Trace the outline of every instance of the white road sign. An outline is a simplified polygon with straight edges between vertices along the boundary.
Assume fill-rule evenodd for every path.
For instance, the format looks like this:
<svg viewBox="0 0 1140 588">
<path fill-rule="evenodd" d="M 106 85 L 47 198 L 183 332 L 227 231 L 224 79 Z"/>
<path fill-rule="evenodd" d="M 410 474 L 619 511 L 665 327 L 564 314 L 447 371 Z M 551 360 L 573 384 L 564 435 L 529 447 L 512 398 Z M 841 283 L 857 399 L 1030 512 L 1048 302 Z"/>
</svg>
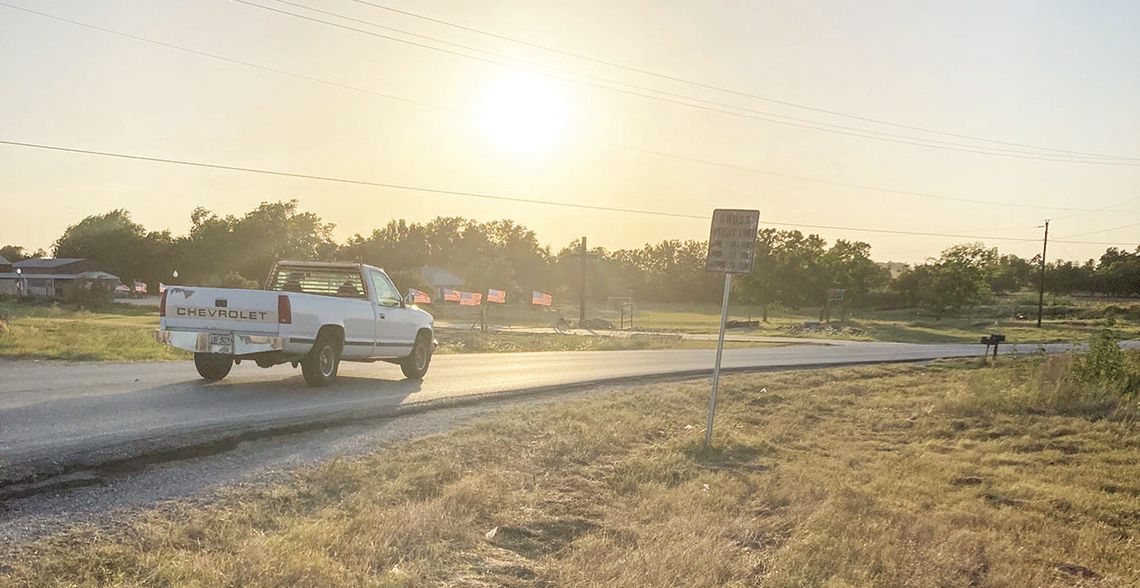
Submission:
<svg viewBox="0 0 1140 588">
<path fill-rule="evenodd" d="M 706 263 L 706 271 L 733 274 L 747 274 L 753 271 L 754 251 L 758 228 L 759 210 L 725 209 L 716 209 L 713 214 Z"/>
<path fill-rule="evenodd" d="M 706 447 L 711 446 L 712 442 L 714 420 L 725 334 L 732 275 L 736 273 L 747 274 L 753 272 L 754 252 L 758 226 L 759 210 L 715 209 L 711 225 L 708 254 L 706 261 L 706 270 L 714 272 L 724 272 L 725 278 L 720 323 L 712 381 L 704 443 Z"/>
</svg>

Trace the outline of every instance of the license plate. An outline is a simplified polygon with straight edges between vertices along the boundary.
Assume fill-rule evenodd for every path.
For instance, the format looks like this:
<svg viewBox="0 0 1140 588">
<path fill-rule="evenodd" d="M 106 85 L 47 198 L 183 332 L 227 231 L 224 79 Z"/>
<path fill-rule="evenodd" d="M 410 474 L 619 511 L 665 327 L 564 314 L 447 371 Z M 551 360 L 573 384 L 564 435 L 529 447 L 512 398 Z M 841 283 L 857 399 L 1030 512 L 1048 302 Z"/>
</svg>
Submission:
<svg viewBox="0 0 1140 588">
<path fill-rule="evenodd" d="M 217 353 L 232 354 L 234 337 L 232 333 L 222 333 L 220 334 L 212 333 L 208 335 L 209 350 L 213 353 Z"/>
</svg>

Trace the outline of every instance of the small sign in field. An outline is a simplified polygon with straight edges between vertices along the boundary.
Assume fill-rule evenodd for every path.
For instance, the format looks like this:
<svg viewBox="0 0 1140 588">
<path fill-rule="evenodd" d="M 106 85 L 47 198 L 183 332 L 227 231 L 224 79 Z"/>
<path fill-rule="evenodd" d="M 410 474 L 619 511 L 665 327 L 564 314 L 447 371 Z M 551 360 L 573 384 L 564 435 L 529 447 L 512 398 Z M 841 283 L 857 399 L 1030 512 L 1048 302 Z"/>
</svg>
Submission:
<svg viewBox="0 0 1140 588">
<path fill-rule="evenodd" d="M 706 260 L 706 270 L 712 272 L 721 272 L 729 274 L 749 274 L 753 271 L 754 251 L 758 228 L 759 210 L 715 209 L 713 215 L 710 233 L 708 252 Z"/>
<path fill-rule="evenodd" d="M 713 214 L 706 263 L 706 271 L 725 273 L 725 280 L 719 330 L 705 436 L 705 447 L 711 446 L 712 435 L 725 333 L 732 274 L 750 274 L 753 270 L 755 245 L 757 237 L 759 210 L 723 209 L 716 209 Z"/>
</svg>

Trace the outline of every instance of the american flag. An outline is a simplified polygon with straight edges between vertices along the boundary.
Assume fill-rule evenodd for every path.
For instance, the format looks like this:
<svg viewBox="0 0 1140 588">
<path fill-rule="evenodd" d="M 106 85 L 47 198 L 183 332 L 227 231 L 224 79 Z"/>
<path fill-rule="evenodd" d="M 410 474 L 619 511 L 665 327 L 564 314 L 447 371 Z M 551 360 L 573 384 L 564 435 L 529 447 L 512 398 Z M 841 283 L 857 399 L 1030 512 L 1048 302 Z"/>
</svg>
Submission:
<svg viewBox="0 0 1140 588">
<path fill-rule="evenodd" d="M 459 304 L 465 306 L 477 306 L 481 304 L 482 300 L 482 294 L 474 292 L 460 292 Z"/>
<path fill-rule="evenodd" d="M 552 297 L 550 294 L 537 291 L 532 291 L 532 305 L 552 306 Z"/>
<path fill-rule="evenodd" d="M 487 297 L 487 301 L 490 303 L 504 304 L 506 297 L 506 292 L 502 290 L 488 289 Z"/>
<path fill-rule="evenodd" d="M 443 288 L 442 293 L 444 301 L 458 302 L 461 300 L 459 291 L 451 288 Z"/>
<path fill-rule="evenodd" d="M 432 300 L 430 296 L 426 293 L 417 289 L 412 288 L 410 290 L 413 298 L 413 302 L 417 304 L 430 304 Z"/>
<path fill-rule="evenodd" d="M 134 292 L 140 294 L 147 294 L 148 290 L 147 285 L 141 282 L 134 282 Z"/>
<path fill-rule="evenodd" d="M 158 286 L 159 286 L 159 290 L 160 294 L 164 292 L 167 288 L 167 285 L 164 284 L 160 282 Z"/>
</svg>

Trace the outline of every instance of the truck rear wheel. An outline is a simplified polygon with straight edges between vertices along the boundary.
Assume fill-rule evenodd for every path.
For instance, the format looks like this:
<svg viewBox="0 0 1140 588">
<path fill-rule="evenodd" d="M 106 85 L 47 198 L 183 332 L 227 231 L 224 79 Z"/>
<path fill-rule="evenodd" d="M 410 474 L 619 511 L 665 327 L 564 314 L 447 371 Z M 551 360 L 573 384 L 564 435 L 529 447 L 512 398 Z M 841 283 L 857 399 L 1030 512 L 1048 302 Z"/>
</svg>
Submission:
<svg viewBox="0 0 1140 588">
<path fill-rule="evenodd" d="M 425 334 L 421 334 L 417 338 L 410 355 L 400 361 L 401 370 L 407 379 L 422 379 L 426 373 L 430 364 L 432 351 L 431 346 L 431 337 Z"/>
<path fill-rule="evenodd" d="M 194 353 L 194 359 L 195 367 L 202 378 L 211 381 L 218 381 L 224 379 L 232 369 L 233 363 L 233 359 L 225 355 L 206 353 Z"/>
<path fill-rule="evenodd" d="M 310 352 L 301 362 L 302 373 L 308 386 L 319 387 L 327 385 L 335 380 L 339 365 L 340 357 L 340 340 L 333 333 L 325 331 L 320 334 Z"/>
</svg>

